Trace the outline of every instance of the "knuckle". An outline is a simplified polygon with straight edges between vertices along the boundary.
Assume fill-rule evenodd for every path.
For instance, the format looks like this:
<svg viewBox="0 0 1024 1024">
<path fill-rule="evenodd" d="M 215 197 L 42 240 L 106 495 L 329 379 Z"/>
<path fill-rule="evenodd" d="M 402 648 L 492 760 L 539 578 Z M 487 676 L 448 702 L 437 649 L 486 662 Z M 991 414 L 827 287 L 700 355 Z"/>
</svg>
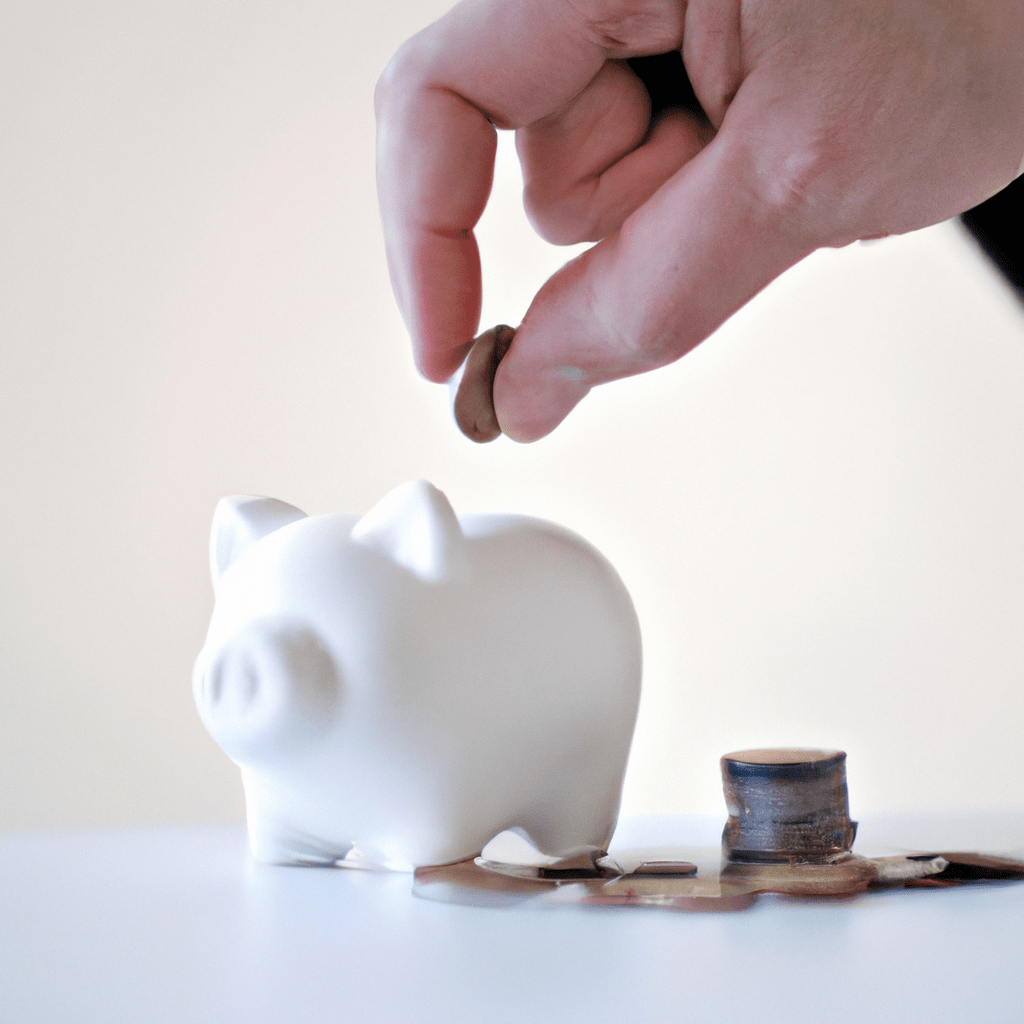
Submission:
<svg viewBox="0 0 1024 1024">
<path fill-rule="evenodd" d="M 845 222 L 854 216 L 859 203 L 858 161 L 852 158 L 840 135 L 816 132 L 783 146 L 769 146 L 754 158 L 753 193 L 763 209 L 777 224 L 789 224 L 795 229 L 831 236 L 837 232 L 842 233 Z"/>
<path fill-rule="evenodd" d="M 765 206 L 782 214 L 795 214 L 814 204 L 828 175 L 830 158 L 822 146 L 811 145 L 772 155 L 759 166 L 758 180 L 761 196 Z"/>
<path fill-rule="evenodd" d="M 620 337 L 624 350 L 631 353 L 636 365 L 645 369 L 652 369 L 665 366 L 677 360 L 684 352 L 677 332 L 660 328 L 645 329 L 641 328 Z"/>
<path fill-rule="evenodd" d="M 555 245 L 569 245 L 598 240 L 596 236 L 597 225 L 596 218 L 588 204 L 581 202 L 578 197 L 567 198 L 553 195 L 541 188 L 528 186 L 524 190 L 523 203 L 529 222 L 538 235 L 546 241 Z"/>
<path fill-rule="evenodd" d="M 596 319 L 603 329 L 608 349 L 617 353 L 613 376 L 620 377 L 656 369 L 673 363 L 687 351 L 686 340 L 678 324 L 667 324 L 652 313 L 634 309 L 629 317 L 625 318 L 610 310 L 605 317 L 599 301 Z"/>
<path fill-rule="evenodd" d="M 429 58 L 428 49 L 420 36 L 415 36 L 402 44 L 392 57 L 379 77 L 375 87 L 374 102 L 378 117 L 387 105 L 394 100 L 418 91 L 426 85 L 429 67 Z"/>
<path fill-rule="evenodd" d="M 678 45 L 682 37 L 684 7 L 675 0 L 589 0 L 575 5 L 596 42 L 610 51 L 645 50 L 649 52 L 666 52 Z"/>
</svg>

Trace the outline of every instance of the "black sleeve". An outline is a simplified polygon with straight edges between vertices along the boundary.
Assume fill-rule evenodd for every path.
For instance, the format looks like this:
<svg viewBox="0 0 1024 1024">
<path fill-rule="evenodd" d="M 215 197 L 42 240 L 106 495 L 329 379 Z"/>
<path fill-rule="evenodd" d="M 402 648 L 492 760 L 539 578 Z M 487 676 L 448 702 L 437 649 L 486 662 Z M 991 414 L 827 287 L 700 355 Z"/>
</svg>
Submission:
<svg viewBox="0 0 1024 1024">
<path fill-rule="evenodd" d="M 1021 209 L 1024 202 L 1024 177 L 1017 179 L 993 197 L 962 214 L 961 219 L 987 255 L 1000 270 L 1019 298 L 1024 302 L 1024 239 L 1022 235 L 1022 224 Z"/>
</svg>

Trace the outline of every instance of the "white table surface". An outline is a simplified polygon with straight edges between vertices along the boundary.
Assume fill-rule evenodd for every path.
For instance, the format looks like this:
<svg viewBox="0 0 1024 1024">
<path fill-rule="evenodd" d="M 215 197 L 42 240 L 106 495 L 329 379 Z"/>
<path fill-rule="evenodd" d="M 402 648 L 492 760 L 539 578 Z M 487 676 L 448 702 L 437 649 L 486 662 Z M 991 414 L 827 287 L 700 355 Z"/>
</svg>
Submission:
<svg viewBox="0 0 1024 1024">
<path fill-rule="evenodd" d="M 371 1022 L 700 1021 L 704 1023 L 760 1021 L 1014 1022 L 1024 1022 L 1024 883 L 877 892 L 846 901 L 789 900 L 768 895 L 744 912 L 687 914 L 652 908 L 491 909 L 448 905 L 414 898 L 409 875 L 322 869 L 272 868 L 251 863 L 240 825 L 23 834 L 0 836 L 0 1023 L 5 1024 L 204 1022 Z M 856 850 L 871 854 L 901 844 L 1020 853 L 1024 840 L 1024 814 L 1000 820 L 992 815 L 862 823 Z M 649 844 L 714 845 L 722 819 L 674 817 L 626 820 L 612 851 Z"/>
</svg>

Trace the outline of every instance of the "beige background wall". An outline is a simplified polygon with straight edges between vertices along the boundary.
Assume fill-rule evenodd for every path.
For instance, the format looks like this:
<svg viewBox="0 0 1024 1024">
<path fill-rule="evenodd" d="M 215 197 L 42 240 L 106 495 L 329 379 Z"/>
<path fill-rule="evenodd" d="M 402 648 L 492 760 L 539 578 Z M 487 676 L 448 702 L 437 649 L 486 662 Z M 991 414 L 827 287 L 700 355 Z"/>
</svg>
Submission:
<svg viewBox="0 0 1024 1024">
<path fill-rule="evenodd" d="M 421 475 L 446 490 L 458 510 L 514 510 L 564 521 L 602 547 L 631 587 L 645 632 L 647 666 L 643 704 L 625 795 L 626 811 L 720 811 L 719 754 L 760 744 L 838 745 L 848 749 L 855 816 L 910 808 L 1024 806 L 1024 313 L 955 225 L 817 255 L 780 280 L 694 354 L 664 372 L 599 389 L 553 437 L 532 446 L 471 446 L 451 426 L 444 391 L 415 377 L 389 290 L 374 199 L 371 90 L 394 47 L 446 8 L 445 0 L 263 2 L 8 0 L 0 14 L 0 829 L 220 820 L 243 814 L 237 774 L 199 727 L 188 682 L 210 607 L 205 538 L 215 500 L 228 492 L 268 493 L 312 511 L 365 510 L 393 484 Z M 531 237 L 518 207 L 514 156 L 503 138 L 495 196 L 481 229 L 487 292 L 484 322 L 518 321 L 533 291 L 567 256 Z"/>
</svg>

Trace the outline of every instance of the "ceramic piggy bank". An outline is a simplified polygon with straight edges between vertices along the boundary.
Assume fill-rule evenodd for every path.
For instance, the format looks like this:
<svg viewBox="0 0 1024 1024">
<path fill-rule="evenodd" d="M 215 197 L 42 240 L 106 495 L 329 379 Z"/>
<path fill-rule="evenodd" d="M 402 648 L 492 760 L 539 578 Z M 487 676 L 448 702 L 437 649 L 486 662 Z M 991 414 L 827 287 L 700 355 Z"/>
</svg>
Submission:
<svg viewBox="0 0 1024 1024">
<path fill-rule="evenodd" d="M 638 622 L 623 583 L 605 559 L 578 536 L 551 523 L 519 516 L 482 514 L 457 517 L 442 492 L 422 481 L 399 486 L 362 518 L 338 513 L 313 517 L 270 498 L 234 497 L 222 500 L 214 516 L 210 555 L 217 600 L 207 639 L 195 669 L 193 693 L 208 731 L 242 770 L 251 847 L 256 859 L 276 863 L 327 864 L 352 855 L 401 870 L 471 857 L 503 829 L 518 829 L 543 853 L 559 856 L 606 848 L 614 828 L 639 695 L 641 656 Z"/>
</svg>

